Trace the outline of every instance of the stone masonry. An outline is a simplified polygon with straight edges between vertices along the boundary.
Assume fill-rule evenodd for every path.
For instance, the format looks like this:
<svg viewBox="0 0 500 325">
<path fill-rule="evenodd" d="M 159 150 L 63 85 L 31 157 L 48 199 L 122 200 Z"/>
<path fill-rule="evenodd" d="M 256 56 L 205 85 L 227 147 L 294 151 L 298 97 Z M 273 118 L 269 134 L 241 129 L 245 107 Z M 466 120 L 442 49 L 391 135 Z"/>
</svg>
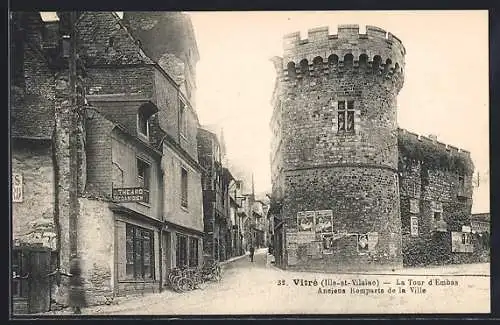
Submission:
<svg viewBox="0 0 500 325">
<path fill-rule="evenodd" d="M 433 254 L 439 256 L 443 250 L 451 254 L 451 231 L 461 231 L 462 227 L 471 223 L 466 216 L 470 214 L 472 190 L 471 183 L 472 163 L 468 152 L 399 129 L 397 125 L 397 95 L 404 84 L 405 48 L 397 37 L 377 27 L 366 26 L 366 34 L 360 34 L 358 25 L 340 25 L 336 35 L 330 35 L 326 27 L 309 29 L 307 39 L 301 41 L 299 32 L 284 36 L 284 56 L 272 59 L 278 75 L 272 100 L 274 108 L 271 124 L 273 135 L 271 163 L 273 190 L 273 198 L 281 207 L 280 213 L 286 228 L 284 267 L 292 269 L 361 270 L 402 267 L 404 257 L 411 255 L 409 249 L 417 243 L 430 242 L 438 248 Z M 300 234 L 298 214 L 330 209 L 333 213 L 331 232 L 334 238 L 330 247 L 325 247 L 324 234 L 316 232 L 306 239 L 297 239 Z M 447 227 L 444 233 L 436 234 L 438 221 L 432 219 L 435 211 L 442 211 Z M 410 217 L 419 216 L 420 237 L 410 236 Z M 360 241 L 365 235 L 373 238 L 364 252 Z M 416 255 L 426 255 L 427 251 L 423 250 Z M 429 148 L 422 146 L 422 142 L 430 144 Z M 407 137 L 416 140 L 409 144 Z"/>
<path fill-rule="evenodd" d="M 311 247 L 322 242 L 318 234 L 311 243 L 298 243 L 296 261 L 287 263 L 289 268 L 342 269 L 362 269 L 398 266 L 402 264 L 400 210 L 398 197 L 396 97 L 403 84 L 403 71 L 405 50 L 401 42 L 391 34 L 375 27 L 367 27 L 367 34 L 360 34 L 358 25 L 341 25 L 337 35 L 328 35 L 328 28 L 309 29 L 308 40 L 301 40 L 298 33 L 287 35 L 284 40 L 284 57 L 275 59 L 279 79 L 274 101 L 280 123 L 281 143 L 276 146 L 275 159 L 279 164 L 273 168 L 279 175 L 274 177 L 280 179 L 283 204 L 282 214 L 285 220 L 288 234 L 297 231 L 297 213 L 305 211 L 333 210 L 333 232 L 339 234 L 333 254 L 326 255 L 310 253 Z M 369 254 L 360 254 L 357 250 L 357 235 L 375 232 L 378 236 L 377 248 Z M 345 106 L 351 101 L 353 128 L 349 130 L 340 126 L 342 117 L 339 111 L 342 100 Z"/>
</svg>

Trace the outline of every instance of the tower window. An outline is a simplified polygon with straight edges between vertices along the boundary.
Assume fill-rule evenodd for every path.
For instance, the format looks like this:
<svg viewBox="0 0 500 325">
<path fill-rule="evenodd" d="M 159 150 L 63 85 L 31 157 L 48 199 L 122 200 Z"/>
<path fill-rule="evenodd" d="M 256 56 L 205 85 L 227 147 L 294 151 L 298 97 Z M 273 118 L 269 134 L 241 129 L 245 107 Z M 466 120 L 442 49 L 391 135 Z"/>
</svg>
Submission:
<svg viewBox="0 0 500 325">
<path fill-rule="evenodd" d="M 353 132 L 354 130 L 354 101 L 338 101 L 338 131 L 342 131 Z"/>
</svg>

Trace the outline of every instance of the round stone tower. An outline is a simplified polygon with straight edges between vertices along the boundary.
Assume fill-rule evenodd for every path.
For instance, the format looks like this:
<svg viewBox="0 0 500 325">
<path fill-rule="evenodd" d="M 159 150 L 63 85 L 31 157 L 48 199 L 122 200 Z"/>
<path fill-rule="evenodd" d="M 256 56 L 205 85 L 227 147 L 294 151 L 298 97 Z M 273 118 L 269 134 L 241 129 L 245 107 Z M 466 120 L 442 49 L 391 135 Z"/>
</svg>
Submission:
<svg viewBox="0 0 500 325">
<path fill-rule="evenodd" d="M 290 269 L 362 270 L 402 266 L 400 205 L 398 189 L 397 109 L 396 98 L 403 84 L 405 47 L 397 37 L 377 27 L 367 26 L 365 34 L 359 34 L 359 25 L 340 25 L 336 35 L 330 35 L 327 26 L 308 30 L 308 38 L 301 40 L 298 32 L 284 36 L 284 56 L 274 60 L 279 75 L 274 103 L 280 117 L 279 130 L 281 144 L 275 153 L 281 166 L 272 169 L 279 171 L 280 192 L 282 196 L 282 214 L 286 227 L 284 263 Z"/>
</svg>

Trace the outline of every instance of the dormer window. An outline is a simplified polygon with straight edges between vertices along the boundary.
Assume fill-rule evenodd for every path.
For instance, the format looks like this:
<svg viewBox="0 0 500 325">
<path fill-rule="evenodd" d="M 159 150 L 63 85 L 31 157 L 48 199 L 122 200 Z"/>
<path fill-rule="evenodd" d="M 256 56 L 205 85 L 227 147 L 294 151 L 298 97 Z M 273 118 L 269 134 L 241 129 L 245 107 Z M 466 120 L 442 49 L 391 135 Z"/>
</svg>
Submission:
<svg viewBox="0 0 500 325">
<path fill-rule="evenodd" d="M 155 112 L 155 111 L 152 105 L 145 104 L 140 107 L 139 107 L 137 115 L 137 128 L 138 134 L 149 139 L 150 129 L 150 121 L 151 117 Z"/>
</svg>

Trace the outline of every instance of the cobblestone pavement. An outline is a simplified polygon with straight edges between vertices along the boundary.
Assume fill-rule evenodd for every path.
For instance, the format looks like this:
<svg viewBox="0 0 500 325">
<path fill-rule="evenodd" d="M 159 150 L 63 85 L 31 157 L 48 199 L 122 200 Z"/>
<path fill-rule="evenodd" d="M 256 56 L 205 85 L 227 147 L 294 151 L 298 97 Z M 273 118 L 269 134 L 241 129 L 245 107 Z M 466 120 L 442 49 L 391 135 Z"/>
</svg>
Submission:
<svg viewBox="0 0 500 325">
<path fill-rule="evenodd" d="M 335 274 L 283 271 L 270 265 L 268 256 L 265 250 L 258 250 L 253 264 L 247 256 L 225 265 L 222 282 L 212 283 L 204 290 L 197 290 L 180 294 L 169 291 L 158 294 L 135 297 L 116 305 L 88 308 L 83 311 L 86 315 L 209 315 L 232 314 L 336 314 L 363 313 L 488 313 L 490 308 L 489 275 L 489 264 L 479 264 L 423 268 L 411 268 L 385 275 L 375 274 Z M 354 285 L 356 279 L 365 284 Z M 388 293 L 390 289 L 394 289 L 395 293 Z"/>
</svg>

